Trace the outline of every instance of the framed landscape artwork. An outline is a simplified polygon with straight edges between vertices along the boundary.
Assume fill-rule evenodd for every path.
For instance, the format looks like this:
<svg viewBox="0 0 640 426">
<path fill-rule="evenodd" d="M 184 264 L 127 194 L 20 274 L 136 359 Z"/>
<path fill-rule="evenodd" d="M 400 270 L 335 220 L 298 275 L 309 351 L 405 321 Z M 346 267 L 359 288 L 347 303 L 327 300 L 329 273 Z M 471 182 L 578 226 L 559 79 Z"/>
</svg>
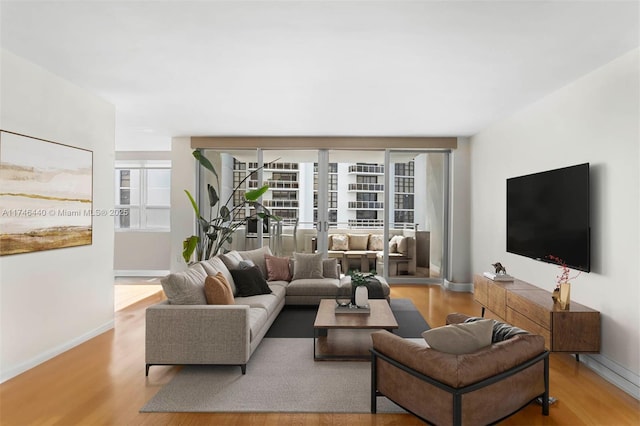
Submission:
<svg viewBox="0 0 640 426">
<path fill-rule="evenodd" d="M 87 150 L 4 131 L 0 131 L 0 256 L 77 246 L 92 244 L 92 177 L 93 155 L 92 151 Z"/>
</svg>

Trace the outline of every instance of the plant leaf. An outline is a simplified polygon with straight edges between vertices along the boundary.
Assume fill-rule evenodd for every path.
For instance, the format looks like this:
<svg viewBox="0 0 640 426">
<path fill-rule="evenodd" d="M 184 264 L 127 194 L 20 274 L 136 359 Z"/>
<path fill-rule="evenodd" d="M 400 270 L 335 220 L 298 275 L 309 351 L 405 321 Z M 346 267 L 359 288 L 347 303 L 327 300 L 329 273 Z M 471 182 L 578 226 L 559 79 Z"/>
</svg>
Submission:
<svg viewBox="0 0 640 426">
<path fill-rule="evenodd" d="M 230 211 L 227 206 L 222 206 L 220 209 L 220 215 L 223 219 L 224 222 L 228 222 L 230 219 Z"/>
<path fill-rule="evenodd" d="M 215 189 L 211 184 L 207 184 L 207 186 L 209 198 L 210 207 L 214 207 L 218 202 L 219 198 Z"/>
<path fill-rule="evenodd" d="M 185 263 L 189 263 L 190 260 L 195 250 L 199 240 L 198 236 L 191 236 L 184 240 L 183 245 L 183 253 L 182 253 Z"/>
<path fill-rule="evenodd" d="M 196 216 L 197 217 L 199 218 L 200 216 L 199 209 L 194 199 L 188 190 L 184 190 L 188 197 L 190 201 Z"/>
<path fill-rule="evenodd" d="M 266 184 L 261 187 L 257 189 L 245 192 L 245 199 L 249 201 L 254 201 L 260 198 L 269 188 L 268 184 Z"/>
<path fill-rule="evenodd" d="M 203 155 L 201 151 L 197 150 L 194 150 L 192 154 L 199 162 L 202 166 L 209 170 L 215 175 L 216 179 L 218 179 L 218 175 L 212 163 Z"/>
</svg>

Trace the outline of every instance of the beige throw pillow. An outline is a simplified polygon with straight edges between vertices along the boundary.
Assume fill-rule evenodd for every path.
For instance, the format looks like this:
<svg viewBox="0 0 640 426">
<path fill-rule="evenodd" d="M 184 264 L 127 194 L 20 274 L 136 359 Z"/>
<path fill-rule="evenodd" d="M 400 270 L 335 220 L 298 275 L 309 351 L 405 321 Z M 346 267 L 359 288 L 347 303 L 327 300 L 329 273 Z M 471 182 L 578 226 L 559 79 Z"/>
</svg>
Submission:
<svg viewBox="0 0 640 426">
<path fill-rule="evenodd" d="M 349 240 L 349 250 L 361 250 L 359 251 L 367 250 L 368 242 L 369 238 L 369 234 L 348 234 Z"/>
<path fill-rule="evenodd" d="M 293 280 L 302 279 L 323 278 L 323 254 L 321 253 L 314 254 L 294 253 L 294 265 Z"/>
<path fill-rule="evenodd" d="M 339 251 L 345 251 L 349 250 L 349 239 L 347 235 L 343 234 L 335 234 L 332 236 L 330 250 Z"/>
<path fill-rule="evenodd" d="M 493 320 L 487 319 L 474 322 L 449 325 L 428 330 L 422 333 L 422 336 L 431 348 L 438 351 L 458 355 L 465 354 L 474 352 L 481 348 L 491 345 L 492 341 L 493 324 Z"/>
<path fill-rule="evenodd" d="M 371 234 L 369 237 L 368 246 L 368 250 L 375 251 L 382 251 L 384 248 L 384 236 L 380 234 Z"/>
<path fill-rule="evenodd" d="M 334 259 L 323 259 L 323 278 L 331 278 L 338 279 L 340 278 L 337 259 L 333 258 Z"/>
<path fill-rule="evenodd" d="M 222 273 L 218 272 L 215 276 L 208 276 L 205 281 L 204 286 L 205 295 L 206 295 L 207 304 L 218 305 L 231 305 L 235 303 L 234 297 L 230 285 Z"/>
</svg>

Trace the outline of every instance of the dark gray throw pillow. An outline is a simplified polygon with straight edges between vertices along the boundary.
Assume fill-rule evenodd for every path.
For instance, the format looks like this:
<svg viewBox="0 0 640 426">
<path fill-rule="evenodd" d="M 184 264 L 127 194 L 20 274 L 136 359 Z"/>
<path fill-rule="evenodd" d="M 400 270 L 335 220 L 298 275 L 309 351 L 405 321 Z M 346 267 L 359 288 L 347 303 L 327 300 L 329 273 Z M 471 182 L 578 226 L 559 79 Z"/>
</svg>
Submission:
<svg viewBox="0 0 640 426">
<path fill-rule="evenodd" d="M 244 297 L 262 294 L 270 294 L 272 292 L 263 276 L 261 271 L 256 265 L 250 268 L 233 270 L 230 271 L 238 291 L 237 296 Z"/>
<path fill-rule="evenodd" d="M 520 334 L 531 334 L 527 331 L 519 328 L 499 321 L 494 319 L 493 322 L 492 343 L 497 343 L 509 339 L 514 336 Z M 471 317 L 463 321 L 466 323 L 473 322 L 485 319 L 480 317 Z"/>
</svg>

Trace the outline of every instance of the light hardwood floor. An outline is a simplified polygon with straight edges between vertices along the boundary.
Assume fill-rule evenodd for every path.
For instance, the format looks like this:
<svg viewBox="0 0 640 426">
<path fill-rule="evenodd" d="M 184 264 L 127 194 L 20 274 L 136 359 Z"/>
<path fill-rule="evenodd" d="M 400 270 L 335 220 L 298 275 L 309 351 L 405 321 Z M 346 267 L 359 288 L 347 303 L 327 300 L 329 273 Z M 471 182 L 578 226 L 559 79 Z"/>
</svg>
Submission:
<svg viewBox="0 0 640 426">
<path fill-rule="evenodd" d="M 161 292 L 116 312 L 115 328 L 19 376 L 0 385 L 0 422 L 1 426 L 28 425 L 249 425 L 416 425 L 423 424 L 411 415 L 246 413 L 242 414 L 221 413 L 205 414 L 172 413 L 164 414 L 141 414 L 137 411 L 165 384 L 179 371 L 179 367 L 153 367 L 147 379 L 144 374 L 144 309 L 162 298 Z M 508 425 L 640 425 L 640 405 L 638 401 L 607 382 L 568 355 L 551 354 L 550 382 L 551 394 L 560 400 L 550 408 L 550 416 L 543 417 L 539 406 L 532 405 L 501 423 Z M 410 297 L 432 327 L 443 325 L 447 314 L 454 311 L 477 315 L 480 309 L 474 303 L 471 294 L 447 292 L 436 286 L 393 286 L 392 297 Z"/>
</svg>

